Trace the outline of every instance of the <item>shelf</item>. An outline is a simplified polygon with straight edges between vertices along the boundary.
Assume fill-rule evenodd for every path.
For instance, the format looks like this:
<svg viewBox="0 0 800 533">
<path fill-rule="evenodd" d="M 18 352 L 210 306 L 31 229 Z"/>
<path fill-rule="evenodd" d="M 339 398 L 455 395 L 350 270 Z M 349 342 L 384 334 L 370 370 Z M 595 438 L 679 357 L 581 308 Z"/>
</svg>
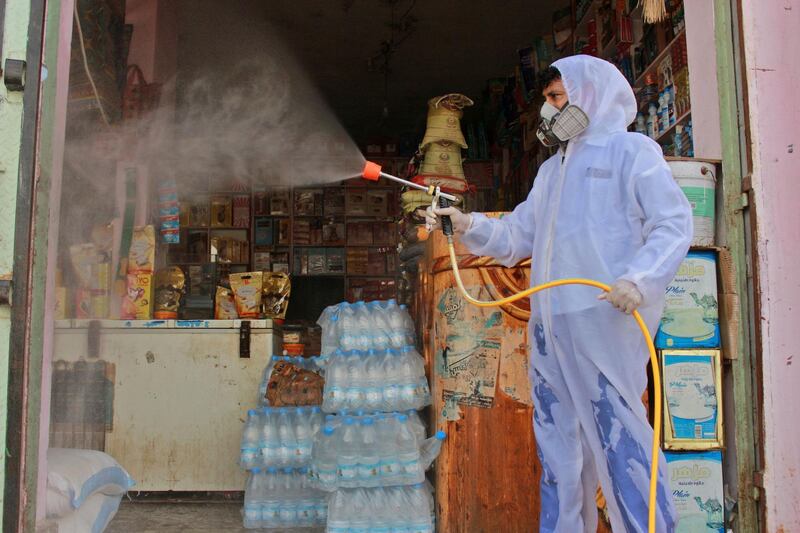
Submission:
<svg viewBox="0 0 800 533">
<path fill-rule="evenodd" d="M 372 274 L 347 274 L 347 278 L 365 278 L 388 279 L 395 279 L 400 275 L 394 274 L 386 274 L 382 275 Z"/>
<path fill-rule="evenodd" d="M 583 35 L 583 30 L 588 30 L 587 26 L 589 21 L 596 13 L 600 3 L 600 0 L 593 0 L 590 4 L 580 21 L 576 25 L 573 34 L 573 38 L 579 35 Z"/>
<path fill-rule="evenodd" d="M 674 132 L 677 126 L 682 124 L 691 114 L 691 109 L 677 119 L 673 125 L 672 125 L 657 137 L 656 136 L 655 141 L 660 143 L 668 137 L 668 135 Z"/>
<path fill-rule="evenodd" d="M 296 248 L 345 248 L 348 247 L 344 244 L 292 244 Z"/>
<path fill-rule="evenodd" d="M 633 84 L 634 88 L 640 87 L 647 76 L 649 74 L 656 69 L 658 65 L 670 52 L 672 47 L 681 37 L 685 35 L 685 27 L 674 37 L 637 78 Z"/>
<path fill-rule="evenodd" d="M 322 274 L 290 274 L 291 277 L 296 278 L 344 278 L 346 274 L 342 273 L 324 273 Z"/>
</svg>

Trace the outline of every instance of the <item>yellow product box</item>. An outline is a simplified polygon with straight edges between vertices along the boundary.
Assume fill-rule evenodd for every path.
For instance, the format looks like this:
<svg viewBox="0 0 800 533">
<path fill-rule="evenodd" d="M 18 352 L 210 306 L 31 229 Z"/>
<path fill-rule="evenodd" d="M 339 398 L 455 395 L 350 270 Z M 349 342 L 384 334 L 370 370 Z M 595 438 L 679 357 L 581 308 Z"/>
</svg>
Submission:
<svg viewBox="0 0 800 533">
<path fill-rule="evenodd" d="M 153 274 L 149 273 L 138 273 L 136 274 L 129 274 L 127 278 L 127 289 L 122 304 L 122 319 L 150 320 L 152 316 L 152 306 Z"/>
<path fill-rule="evenodd" d="M 55 299 L 54 320 L 60 320 L 68 318 L 68 291 L 67 287 L 57 286 L 55 290 Z"/>
</svg>

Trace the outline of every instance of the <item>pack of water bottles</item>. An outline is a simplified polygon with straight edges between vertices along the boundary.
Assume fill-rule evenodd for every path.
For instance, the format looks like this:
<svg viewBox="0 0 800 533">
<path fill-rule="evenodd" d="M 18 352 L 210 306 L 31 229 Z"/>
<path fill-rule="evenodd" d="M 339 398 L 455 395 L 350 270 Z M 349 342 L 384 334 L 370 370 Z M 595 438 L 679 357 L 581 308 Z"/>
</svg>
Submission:
<svg viewBox="0 0 800 533">
<path fill-rule="evenodd" d="M 414 324 L 405 306 L 397 304 L 395 299 L 385 301 L 359 302 L 352 304 L 345 302 L 326 308 L 317 322 L 322 327 L 322 356 L 332 355 L 337 349 L 347 353 L 354 350 L 365 352 L 371 349 L 380 352 L 391 348 L 398 350 L 406 346 L 415 344 Z"/>
<path fill-rule="evenodd" d="M 310 473 L 313 485 L 324 491 L 361 487 L 368 488 L 418 484 L 425 480 L 425 472 L 439 453 L 445 434 L 441 431 L 429 439 L 425 439 L 425 429 L 414 411 L 414 419 L 400 413 L 353 416 L 341 416 L 326 420 L 321 432 L 314 440 Z"/>
<path fill-rule="evenodd" d="M 260 407 L 269 406 L 270 404 L 267 393 L 270 381 L 273 377 L 273 372 L 276 368 L 281 366 L 277 363 L 285 363 L 290 364 L 302 370 L 315 373 L 324 378 L 325 372 L 325 361 L 319 357 L 301 357 L 279 356 L 275 355 L 271 357 L 262 374 L 262 379 L 259 386 L 259 390 L 257 402 Z"/>
<path fill-rule="evenodd" d="M 353 350 L 346 352 L 337 349 L 329 358 L 323 395 L 323 410 L 327 412 L 338 412 L 344 409 L 354 410 L 361 409 L 372 411 L 389 411 L 413 409 L 419 409 L 431 403 L 431 395 L 425 372 L 424 361 L 414 347 L 406 346 L 398 350 L 393 348 L 378 351 L 371 349 L 364 351 Z"/>
<path fill-rule="evenodd" d="M 318 433 L 323 422 L 323 414 L 319 406 L 313 407 L 265 407 L 258 409 L 249 410 L 242 437 L 240 456 L 240 465 L 245 469 L 276 467 L 306 467 L 311 461 L 314 436 Z"/>
<path fill-rule="evenodd" d="M 355 531 L 364 532 L 370 531 L 381 532 L 433 533 L 435 522 L 433 493 L 431 485 L 426 482 L 414 485 L 372 489 L 343 489 L 333 494 L 329 501 L 327 533 L 350 533 Z"/>
<path fill-rule="evenodd" d="M 327 495 L 310 486 L 307 468 L 294 469 L 290 468 L 280 469 L 272 467 L 265 470 L 258 468 L 251 469 L 245 490 L 244 515 L 244 528 L 258 529 L 259 528 L 284 530 L 298 528 L 325 527 L 327 520 Z"/>
</svg>

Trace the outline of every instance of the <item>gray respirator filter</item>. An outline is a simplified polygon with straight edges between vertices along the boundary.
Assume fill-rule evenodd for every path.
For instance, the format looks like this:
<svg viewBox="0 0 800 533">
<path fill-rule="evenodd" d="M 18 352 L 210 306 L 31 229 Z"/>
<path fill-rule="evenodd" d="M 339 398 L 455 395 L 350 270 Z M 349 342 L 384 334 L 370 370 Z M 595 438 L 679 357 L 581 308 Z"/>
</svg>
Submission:
<svg viewBox="0 0 800 533">
<path fill-rule="evenodd" d="M 585 112 L 579 107 L 574 105 L 568 104 L 561 110 L 546 102 L 542 107 L 540 112 L 541 120 L 536 133 L 538 138 L 544 145 L 549 147 L 556 146 L 569 140 L 575 137 L 585 130 L 589 124 L 589 118 Z"/>
</svg>

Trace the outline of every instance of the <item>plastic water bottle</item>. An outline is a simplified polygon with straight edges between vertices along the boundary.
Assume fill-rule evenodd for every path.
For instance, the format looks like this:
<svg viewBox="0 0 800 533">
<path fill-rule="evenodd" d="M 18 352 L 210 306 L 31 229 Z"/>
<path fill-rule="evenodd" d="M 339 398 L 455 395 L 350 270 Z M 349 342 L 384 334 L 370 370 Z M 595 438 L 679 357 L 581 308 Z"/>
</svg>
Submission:
<svg viewBox="0 0 800 533">
<path fill-rule="evenodd" d="M 398 427 L 396 438 L 398 450 L 398 458 L 401 464 L 403 480 L 407 483 L 421 483 L 424 479 L 424 472 L 421 467 L 419 445 L 413 432 L 409 426 L 407 416 L 401 414 L 396 416 Z"/>
<path fill-rule="evenodd" d="M 262 527 L 267 528 L 275 528 L 280 526 L 280 494 L 282 489 L 279 483 L 278 469 L 275 467 L 269 467 L 266 471 L 264 487 L 264 496 L 261 515 Z"/>
<path fill-rule="evenodd" d="M 417 411 L 413 409 L 410 409 L 402 413 L 408 416 L 408 423 L 418 442 L 423 442 L 426 437 L 426 429 Z"/>
<path fill-rule="evenodd" d="M 390 330 L 390 341 L 393 348 L 399 349 L 406 344 L 404 332 L 403 330 L 404 324 L 401 310 L 394 299 L 391 299 L 387 301 L 385 312 Z"/>
<path fill-rule="evenodd" d="M 376 350 L 384 350 L 390 347 L 390 336 L 391 328 L 384 308 L 379 301 L 373 301 L 368 304 L 372 326 L 372 347 Z"/>
<path fill-rule="evenodd" d="M 359 460 L 357 476 L 361 486 L 369 487 L 373 487 L 377 486 L 379 482 L 380 462 L 378 451 L 376 429 L 374 423 L 374 419 L 370 417 L 365 417 L 360 422 L 360 429 L 361 433 L 360 444 L 361 455 Z"/>
<path fill-rule="evenodd" d="M 347 305 L 342 308 L 339 315 L 339 345 L 343 351 L 350 351 L 358 348 L 357 339 L 357 334 L 358 326 L 355 309 L 353 305 Z"/>
<path fill-rule="evenodd" d="M 283 527 L 293 527 L 297 520 L 297 503 L 295 499 L 296 493 L 294 486 L 294 482 L 293 469 L 287 467 L 282 470 L 280 477 L 281 482 L 280 487 L 283 492 L 279 510 L 279 524 Z"/>
<path fill-rule="evenodd" d="M 297 515 L 294 527 L 312 527 L 315 522 L 315 509 L 314 496 L 306 484 L 306 477 L 308 473 L 308 468 L 302 467 L 295 471 L 295 481 L 296 494 L 295 498 L 296 502 Z"/>
<path fill-rule="evenodd" d="M 259 447 L 259 455 L 260 463 L 265 466 L 271 466 L 279 463 L 281 451 L 280 446 L 280 440 L 277 429 L 277 423 L 275 410 L 270 408 L 262 408 L 263 415 L 260 424 Z"/>
<path fill-rule="evenodd" d="M 344 491 L 336 491 L 331 497 L 329 501 L 327 528 L 327 533 L 349 533 L 349 526 L 347 502 L 351 496 Z"/>
<path fill-rule="evenodd" d="M 248 410 L 248 417 L 243 432 L 240 451 L 240 463 L 243 469 L 251 469 L 257 466 L 257 458 L 259 438 L 259 418 L 257 410 Z"/>
<path fill-rule="evenodd" d="M 362 408 L 365 402 L 365 378 L 364 359 L 361 352 L 354 350 L 347 354 L 346 359 L 347 377 L 345 391 L 345 406 L 350 409 L 357 409 Z"/>
<path fill-rule="evenodd" d="M 310 426 L 311 436 L 312 440 L 319 432 L 323 422 L 323 417 L 321 408 L 318 406 L 313 406 L 310 410 Z"/>
<path fill-rule="evenodd" d="M 381 359 L 374 350 L 369 350 L 364 360 L 364 379 L 365 383 L 364 390 L 364 394 L 365 398 L 364 405 L 366 409 L 376 411 L 383 407 L 383 390 L 382 392 L 383 375 L 381 371 Z"/>
<path fill-rule="evenodd" d="M 438 456 L 441 450 L 442 444 L 446 437 L 446 433 L 443 431 L 437 431 L 434 436 L 421 442 L 422 442 L 420 449 L 420 460 L 421 468 L 423 471 L 427 470 Z"/>
<path fill-rule="evenodd" d="M 370 311 L 365 302 L 360 301 L 355 304 L 355 310 L 357 325 L 356 341 L 357 349 L 363 352 L 365 352 L 372 347 L 372 337 L 373 333 L 372 328 L 372 319 L 370 315 Z"/>
<path fill-rule="evenodd" d="M 402 473 L 402 467 L 399 460 L 397 447 L 395 442 L 395 438 L 397 434 L 397 424 L 394 416 L 378 415 L 375 423 L 377 447 L 380 467 L 380 481 L 381 485 L 388 486 L 398 483 Z"/>
<path fill-rule="evenodd" d="M 402 329 L 405 339 L 405 344 L 414 345 L 416 341 L 415 325 L 405 304 L 401 304 L 399 307 L 401 316 L 402 325 Z"/>
<path fill-rule="evenodd" d="M 412 358 L 414 348 L 406 346 L 402 349 L 399 357 L 398 372 L 400 391 L 400 404 L 406 408 L 414 408 L 420 406 L 420 402 L 422 398 L 418 398 L 418 392 L 416 371 L 415 364 Z"/>
<path fill-rule="evenodd" d="M 323 428 L 321 437 L 317 441 L 318 445 L 314 448 L 314 457 L 313 461 L 315 472 L 315 477 L 320 489 L 328 491 L 332 490 L 336 488 L 338 475 L 337 471 L 338 467 L 337 456 L 336 441 L 334 435 L 335 429 L 331 426 L 326 426 Z"/>
<path fill-rule="evenodd" d="M 244 513 L 244 526 L 247 528 L 258 528 L 262 526 L 262 516 L 261 501 L 260 497 L 262 492 L 262 487 L 260 469 L 256 467 L 250 470 L 245 490 Z"/>
<path fill-rule="evenodd" d="M 294 417 L 294 429 L 296 444 L 294 456 L 294 464 L 298 465 L 302 465 L 307 463 L 311 456 L 313 442 L 312 438 L 311 419 L 311 413 L 310 408 L 299 407 L 295 410 Z"/>
<path fill-rule="evenodd" d="M 341 429 L 341 436 L 337 443 L 338 461 L 338 480 L 341 487 L 352 487 L 357 485 L 357 469 L 360 453 L 360 447 L 358 441 L 358 429 L 353 418 L 347 416 L 343 421 L 343 425 Z"/>
<path fill-rule="evenodd" d="M 323 407 L 327 412 L 338 411 L 344 407 L 346 399 L 345 393 L 345 389 L 348 377 L 347 360 L 345 353 L 337 349 L 331 357 L 326 375 L 326 381 L 324 391 Z"/>
<path fill-rule="evenodd" d="M 289 412 L 287 408 L 279 408 L 277 427 L 280 445 L 279 452 L 279 459 L 278 463 L 282 466 L 287 466 L 293 463 L 296 447 L 296 441 Z"/>
<path fill-rule="evenodd" d="M 391 411 L 397 409 L 400 403 L 400 388 L 399 367 L 398 363 L 399 358 L 397 350 L 388 349 L 382 361 L 382 366 L 381 370 L 384 377 L 383 398 L 383 403 L 385 411 Z"/>
<path fill-rule="evenodd" d="M 426 489 L 424 483 L 420 483 L 407 488 L 406 493 L 409 502 L 411 522 L 411 526 L 410 531 L 417 533 L 433 533 L 433 525 L 431 521 L 431 513 L 429 507 L 429 501 L 425 493 Z"/>
</svg>

